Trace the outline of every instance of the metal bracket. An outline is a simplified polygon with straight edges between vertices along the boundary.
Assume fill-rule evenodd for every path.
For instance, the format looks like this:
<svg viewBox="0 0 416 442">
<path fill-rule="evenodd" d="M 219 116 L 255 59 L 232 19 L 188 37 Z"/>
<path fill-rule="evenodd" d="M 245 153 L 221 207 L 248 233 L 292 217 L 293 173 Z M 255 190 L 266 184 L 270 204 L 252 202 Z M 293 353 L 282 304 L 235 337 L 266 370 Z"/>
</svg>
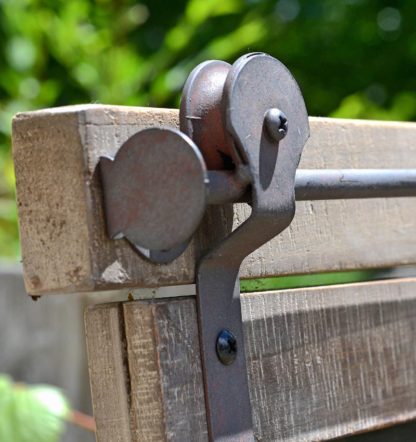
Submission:
<svg viewBox="0 0 416 442">
<path fill-rule="evenodd" d="M 217 62 L 208 62 L 192 72 L 185 86 L 181 110 L 181 129 L 192 137 L 214 167 L 223 167 L 231 163 L 236 169 L 244 167 L 249 177 L 252 212 L 250 217 L 226 239 L 212 249 L 199 263 L 197 274 L 197 291 L 200 332 L 210 440 L 245 441 L 254 440 L 244 347 L 244 340 L 241 315 L 239 275 L 240 264 L 246 256 L 282 231 L 290 224 L 295 212 L 295 175 L 303 147 L 309 135 L 308 116 L 300 90 L 290 73 L 279 61 L 265 54 L 249 54 L 238 59 L 232 66 Z M 214 141 L 219 148 L 213 152 L 209 133 L 219 134 L 222 138 Z M 208 110 L 203 101 L 207 94 L 211 100 Z M 227 357 L 225 362 L 218 348 L 223 348 Z M 223 139 L 227 139 L 227 145 L 219 144 Z M 211 118 L 213 114 L 223 118 Z"/>
<path fill-rule="evenodd" d="M 254 437 L 245 358 L 239 282 L 239 268 L 245 257 L 288 227 L 295 213 L 295 199 L 318 199 L 416 195 L 416 170 L 391 171 L 297 171 L 303 147 L 309 136 L 308 116 L 303 98 L 295 80 L 285 66 L 272 57 L 262 53 L 244 55 L 232 65 L 219 61 L 208 61 L 195 68 L 185 84 L 180 111 L 180 131 L 166 128 L 154 128 L 140 131 L 123 144 L 114 158 L 100 158 L 100 164 L 109 237 L 116 239 L 126 238 L 144 257 L 158 264 L 170 262 L 183 252 L 201 221 L 207 205 L 247 201 L 253 206 L 251 216 L 225 239 L 211 249 L 199 262 L 196 275 L 198 314 L 209 438 L 213 441 L 254 441 Z"/>
</svg>

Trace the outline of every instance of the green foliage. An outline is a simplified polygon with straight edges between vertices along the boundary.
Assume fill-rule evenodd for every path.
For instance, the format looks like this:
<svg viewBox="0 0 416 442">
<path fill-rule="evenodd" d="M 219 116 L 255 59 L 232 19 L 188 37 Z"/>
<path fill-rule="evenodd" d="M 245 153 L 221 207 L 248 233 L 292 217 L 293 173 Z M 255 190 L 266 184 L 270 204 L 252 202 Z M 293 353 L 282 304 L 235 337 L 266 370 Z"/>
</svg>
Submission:
<svg viewBox="0 0 416 442">
<path fill-rule="evenodd" d="M 41 385 L 33 386 L 29 386 L 21 384 L 13 384 L 7 376 L 0 375 L 0 440 L 3 442 L 58 442 L 65 428 L 65 420 L 69 417 L 70 409 L 67 401 L 60 391 L 54 387 Z"/>
<path fill-rule="evenodd" d="M 361 271 L 338 272 L 314 274 L 275 277 L 247 280 L 242 280 L 240 283 L 240 291 L 245 292 L 261 291 L 307 287 L 351 283 L 376 279 L 380 275 L 379 270 L 365 270 Z"/>
<path fill-rule="evenodd" d="M 13 169 L 10 154 L 11 117 L 14 113 L 39 108 L 86 102 L 96 102 L 151 106 L 178 106 L 181 87 L 189 72 L 198 63 L 211 57 L 231 61 L 247 51 L 265 51 L 281 59 L 293 72 L 300 84 L 311 115 L 400 120 L 413 120 L 416 116 L 416 78 L 413 67 L 416 61 L 416 40 L 415 35 L 416 9 L 413 0 L 394 1 L 376 0 L 220 0 L 149 0 L 138 3 L 132 0 L 0 0 L 0 255 L 14 257 L 18 255 L 16 212 L 12 202 L 14 197 Z"/>
</svg>

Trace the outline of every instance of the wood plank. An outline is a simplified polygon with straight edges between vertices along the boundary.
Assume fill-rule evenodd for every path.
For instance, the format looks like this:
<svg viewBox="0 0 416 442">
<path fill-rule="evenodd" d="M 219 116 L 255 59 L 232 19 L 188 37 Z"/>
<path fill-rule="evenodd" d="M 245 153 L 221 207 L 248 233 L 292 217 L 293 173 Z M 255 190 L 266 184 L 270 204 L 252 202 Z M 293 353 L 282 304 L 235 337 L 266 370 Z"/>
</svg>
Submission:
<svg viewBox="0 0 416 442">
<path fill-rule="evenodd" d="M 416 279 L 400 280 L 245 294 L 242 299 L 249 381 L 256 437 L 262 441 L 303 441 L 326 440 L 388 426 L 416 418 L 416 357 L 414 342 L 416 323 Z M 164 425 L 163 440 L 188 442 L 206 439 L 200 360 L 197 336 L 195 302 L 192 297 L 173 300 L 139 301 L 123 304 L 126 323 L 131 389 L 137 395 L 131 403 L 139 399 L 142 416 L 154 416 L 155 400 L 160 401 L 157 406 L 157 417 L 163 411 L 163 420 L 150 419 L 145 430 L 150 434 L 150 425 L 160 437 L 160 425 Z M 149 390 L 141 397 L 138 393 L 147 380 L 151 391 L 157 383 L 161 393 L 148 400 Z M 96 370 L 92 372 L 92 382 L 103 382 L 103 389 L 109 383 L 101 378 L 112 372 Z M 104 308 L 100 306 L 89 309 L 86 317 L 87 327 L 91 329 L 95 311 Z M 100 352 L 90 352 L 89 359 L 96 366 L 105 362 L 94 362 Z M 138 428 L 139 420 L 131 422 L 132 428 Z M 132 440 L 156 440 L 144 437 Z M 98 423 L 105 421 L 96 415 Z M 104 412 L 102 407 L 95 412 Z"/>
<path fill-rule="evenodd" d="M 96 439 L 100 442 L 133 442 L 130 428 L 128 371 L 126 365 L 123 319 L 121 307 L 116 304 L 104 304 L 91 308 L 87 308 L 85 315 L 85 324 L 89 371 L 94 415 L 97 427 Z"/>
<path fill-rule="evenodd" d="M 104 304 L 90 307 L 86 312 L 87 345 L 95 417 L 98 426 L 97 441 L 104 442 L 117 440 L 136 442 L 182 441 L 207 442 L 207 435 L 203 388 L 195 305 L 194 299 L 183 299 L 169 302 L 164 301 L 156 303 L 150 301 Z M 123 439 L 115 439 L 119 434 L 124 434 Z M 123 345 L 123 334 L 126 340 Z"/>
<path fill-rule="evenodd" d="M 174 110 L 91 105 L 84 105 L 19 114 L 13 121 L 13 145 L 23 262 L 27 292 L 33 294 L 86 292 L 133 287 L 152 287 L 164 285 L 189 284 L 193 282 L 195 263 L 204 251 L 243 221 L 249 215 L 249 208 L 244 204 L 220 208 L 211 208 L 194 240 L 184 255 L 169 265 L 156 266 L 140 258 L 125 240 L 109 240 L 105 232 L 100 181 L 98 176 L 97 163 L 101 155 L 113 155 L 127 138 L 142 128 L 152 126 L 178 126 L 178 112 Z M 416 199 L 403 198 L 386 200 L 323 201 L 298 203 L 295 220 L 287 231 L 248 257 L 243 264 L 241 274 L 244 279 L 290 274 L 377 267 L 416 263 Z M 302 168 L 399 168 L 416 167 L 416 124 L 311 118 L 311 137 L 305 148 L 301 163 Z"/>
<path fill-rule="evenodd" d="M 159 441 L 164 440 L 165 428 L 163 412 L 163 401 L 159 375 L 157 339 L 154 332 L 154 310 L 151 305 L 139 303 L 132 306 L 124 305 L 124 312 L 126 333 L 128 369 L 130 376 L 130 383 L 129 388 L 130 394 L 132 441 Z"/>
<path fill-rule="evenodd" d="M 164 440 L 203 442 L 207 441 L 205 409 L 195 305 L 194 300 L 186 300 L 156 303 L 148 302 L 129 302 L 124 304 L 124 310 L 130 378 L 133 438 L 134 442 L 149 441 L 159 442 Z"/>
<path fill-rule="evenodd" d="M 244 295 L 243 308 L 253 411 L 258 438 L 265 441 L 284 440 L 326 440 L 416 418 L 416 355 L 414 343 L 414 333 L 416 325 L 416 280 L 367 283 L 277 292 L 255 293 Z"/>
</svg>

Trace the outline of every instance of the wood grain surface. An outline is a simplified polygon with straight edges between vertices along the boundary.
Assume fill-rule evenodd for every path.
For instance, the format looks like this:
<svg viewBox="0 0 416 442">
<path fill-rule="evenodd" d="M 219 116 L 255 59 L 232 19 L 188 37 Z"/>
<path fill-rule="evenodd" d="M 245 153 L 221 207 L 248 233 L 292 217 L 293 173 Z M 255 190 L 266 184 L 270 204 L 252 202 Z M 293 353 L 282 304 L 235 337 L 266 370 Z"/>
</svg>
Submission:
<svg viewBox="0 0 416 442">
<path fill-rule="evenodd" d="M 117 442 L 131 442 L 135 440 L 131 437 L 130 418 L 130 398 L 129 377 L 125 345 L 122 307 L 117 304 L 103 304 L 87 311 L 85 326 L 91 391 L 93 399 L 93 408 L 97 429 L 96 436 L 98 440 Z"/>
<path fill-rule="evenodd" d="M 178 110 L 92 105 L 68 107 L 18 114 L 13 121 L 13 151 L 16 174 L 17 195 L 23 262 L 27 292 L 33 294 L 89 292 L 130 287 L 150 287 L 193 283 L 195 262 L 213 244 L 246 219 L 250 208 L 245 204 L 209 209 L 202 225 L 185 254 L 171 264 L 156 266 L 140 258 L 125 240 L 109 240 L 106 234 L 102 203 L 102 193 L 97 166 L 100 155 L 114 155 L 123 142 L 140 129 L 152 126 L 178 127 Z M 250 278 L 349 269 L 383 267 L 416 262 L 416 202 L 413 198 L 368 200 L 299 202 L 294 222 L 284 233 L 248 257 L 242 265 L 241 278 Z M 416 124 L 311 118 L 311 137 L 304 149 L 300 168 L 401 168 L 416 167 Z"/>
<path fill-rule="evenodd" d="M 307 441 L 326 440 L 389 426 L 416 418 L 416 357 L 414 339 L 416 327 L 416 279 L 398 280 L 246 294 L 242 296 L 243 314 L 249 383 L 256 437 L 260 441 Z M 174 300 L 139 301 L 90 307 L 86 314 L 88 348 L 94 407 L 99 429 L 98 442 L 108 442 L 116 440 L 193 442 L 207 440 L 195 303 L 193 297 Z M 131 439 L 114 439 L 114 434 L 131 434 Z M 127 379 L 127 393 L 122 387 L 121 379 Z M 130 421 L 125 416 L 126 403 L 129 407 Z M 119 348 L 126 348 L 126 355 L 120 354 Z M 115 324 L 117 317 L 124 334 Z M 117 349 L 108 356 L 111 347 Z M 114 404 L 122 404 L 121 411 Z"/>
</svg>

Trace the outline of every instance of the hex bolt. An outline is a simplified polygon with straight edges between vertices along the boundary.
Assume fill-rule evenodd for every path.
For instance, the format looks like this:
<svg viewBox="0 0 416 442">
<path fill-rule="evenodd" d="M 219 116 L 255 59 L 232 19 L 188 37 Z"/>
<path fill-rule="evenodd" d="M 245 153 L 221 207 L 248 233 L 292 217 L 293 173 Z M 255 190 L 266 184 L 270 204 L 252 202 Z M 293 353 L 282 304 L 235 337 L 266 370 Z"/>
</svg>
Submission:
<svg viewBox="0 0 416 442">
<path fill-rule="evenodd" d="M 222 329 L 218 335 L 216 343 L 216 349 L 217 355 L 221 363 L 225 365 L 231 365 L 235 361 L 237 354 L 237 341 L 235 337 L 232 332 L 226 329 Z"/>
<path fill-rule="evenodd" d="M 288 121 L 286 116 L 282 110 L 275 108 L 270 108 L 265 114 L 264 119 L 264 123 L 266 127 L 267 131 L 269 135 L 273 140 L 278 142 L 284 138 L 287 134 L 288 128 Z"/>
</svg>

